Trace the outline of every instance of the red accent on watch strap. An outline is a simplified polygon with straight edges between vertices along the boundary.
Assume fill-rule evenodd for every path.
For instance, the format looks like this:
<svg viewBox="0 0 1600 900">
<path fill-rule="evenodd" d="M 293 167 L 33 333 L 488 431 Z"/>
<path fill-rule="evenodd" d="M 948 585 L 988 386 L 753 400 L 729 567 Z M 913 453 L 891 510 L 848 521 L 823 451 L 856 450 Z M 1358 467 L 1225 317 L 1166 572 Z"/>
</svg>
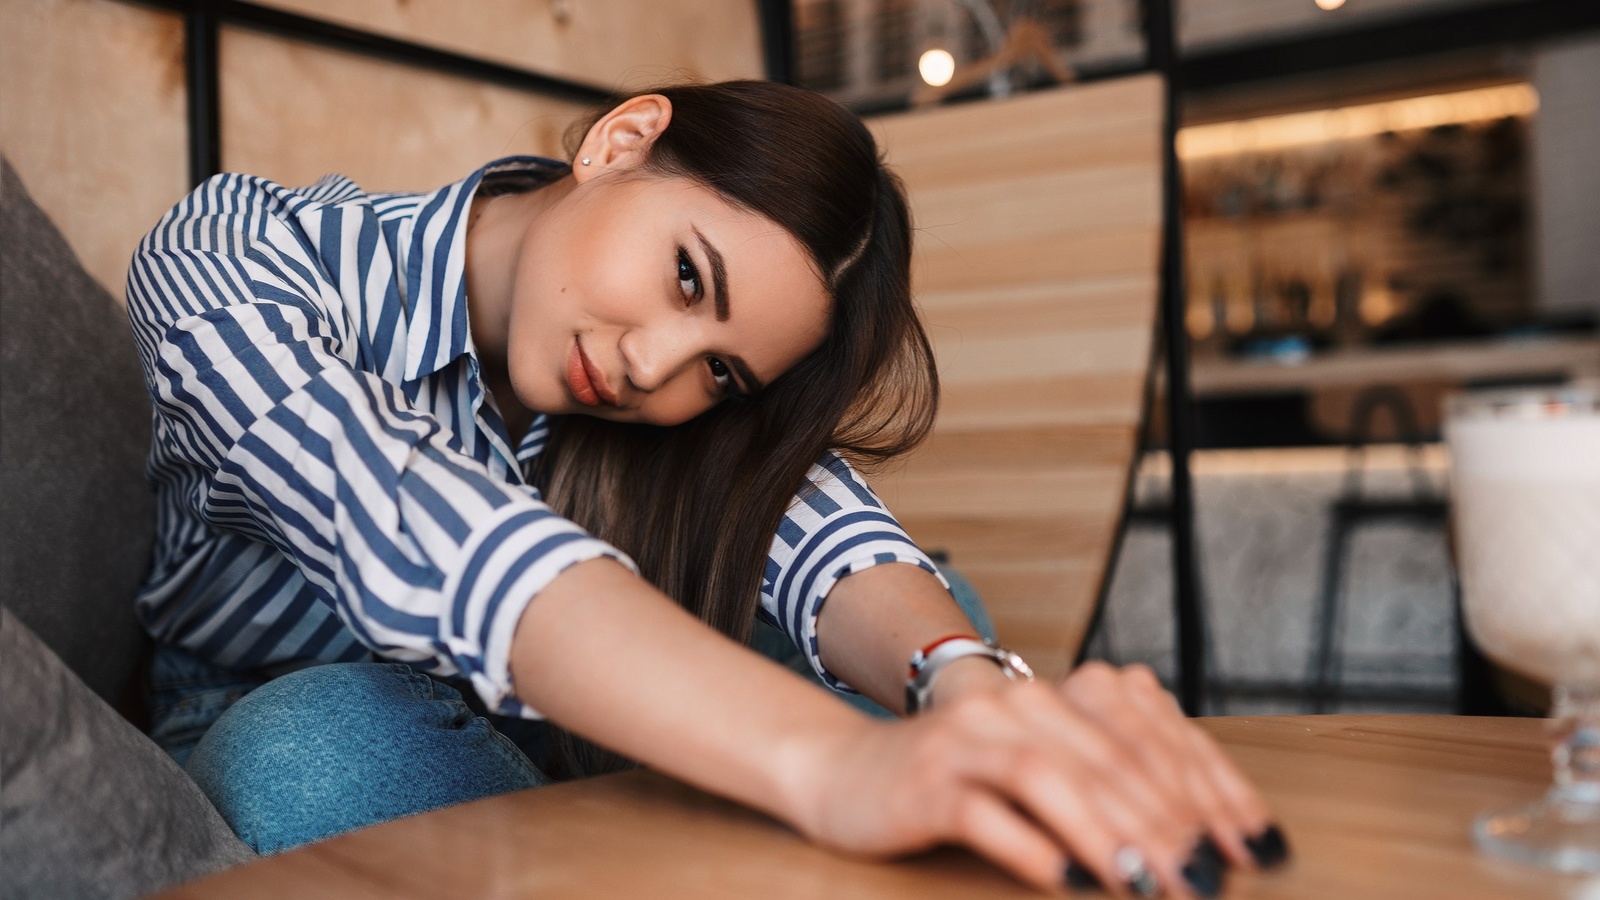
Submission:
<svg viewBox="0 0 1600 900">
<path fill-rule="evenodd" d="M 952 634 L 937 639 L 922 647 L 912 658 L 916 659 L 918 655 L 925 661 L 936 648 L 948 642 L 955 640 L 973 640 L 982 643 L 982 638 L 966 634 Z M 913 678 L 918 674 L 914 665 L 908 665 L 908 678 Z"/>
</svg>

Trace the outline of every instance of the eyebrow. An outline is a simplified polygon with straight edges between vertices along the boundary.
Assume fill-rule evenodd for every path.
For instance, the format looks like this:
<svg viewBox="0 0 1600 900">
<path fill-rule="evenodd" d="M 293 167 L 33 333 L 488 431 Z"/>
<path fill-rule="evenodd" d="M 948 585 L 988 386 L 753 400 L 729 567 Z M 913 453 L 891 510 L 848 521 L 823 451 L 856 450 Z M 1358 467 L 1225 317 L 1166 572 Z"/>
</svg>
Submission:
<svg viewBox="0 0 1600 900">
<path fill-rule="evenodd" d="M 691 226 L 691 230 L 700 243 L 702 249 L 709 261 L 712 270 L 714 300 L 717 320 L 725 323 L 730 317 L 726 267 L 723 257 L 715 247 L 695 226 Z M 765 386 L 761 380 L 755 376 L 746 363 L 738 356 L 730 356 L 727 361 L 745 385 L 747 396 L 753 396 L 763 390 Z"/>
<path fill-rule="evenodd" d="M 722 255 L 696 227 L 691 226 L 692 231 L 700 243 L 703 251 L 709 260 L 713 276 L 713 288 L 717 321 L 724 322 L 730 318 L 726 268 Z"/>
</svg>

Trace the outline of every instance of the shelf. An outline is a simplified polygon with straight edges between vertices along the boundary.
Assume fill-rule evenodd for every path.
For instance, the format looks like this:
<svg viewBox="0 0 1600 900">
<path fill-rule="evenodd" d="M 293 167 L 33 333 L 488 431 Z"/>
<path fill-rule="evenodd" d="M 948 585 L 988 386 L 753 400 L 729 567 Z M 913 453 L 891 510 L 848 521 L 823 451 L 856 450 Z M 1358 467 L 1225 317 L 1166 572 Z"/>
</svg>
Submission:
<svg viewBox="0 0 1600 900">
<path fill-rule="evenodd" d="M 1555 375 L 1570 377 L 1600 377 L 1600 336 L 1553 336 L 1456 342 L 1338 350 L 1314 356 L 1297 363 L 1257 360 L 1212 359 L 1195 361 L 1190 374 L 1196 397 L 1305 391 L 1331 387 L 1347 387 L 1385 382 L 1466 381 Z"/>
</svg>

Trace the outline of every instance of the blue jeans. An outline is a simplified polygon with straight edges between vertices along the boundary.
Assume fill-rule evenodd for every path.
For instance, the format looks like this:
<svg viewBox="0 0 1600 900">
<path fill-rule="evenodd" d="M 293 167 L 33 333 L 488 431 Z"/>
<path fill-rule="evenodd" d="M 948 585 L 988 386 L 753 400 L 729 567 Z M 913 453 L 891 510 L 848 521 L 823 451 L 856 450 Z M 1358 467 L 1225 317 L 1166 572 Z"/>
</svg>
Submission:
<svg viewBox="0 0 1600 900">
<path fill-rule="evenodd" d="M 455 689 L 399 663 L 340 663 L 309 667 L 272 680 L 237 700 L 198 741 L 184 767 L 240 838 L 259 852 L 272 853 L 360 827 L 466 801 L 544 784 L 548 781 L 523 751 L 469 707 Z"/>
<path fill-rule="evenodd" d="M 260 853 L 272 853 L 360 827 L 458 803 L 548 783 L 535 760 L 543 762 L 540 725 L 478 714 L 454 687 L 399 663 L 346 663 L 317 665 L 270 679 L 219 669 L 172 648 L 160 647 L 151 668 L 152 737 L 185 768 L 240 838 Z M 800 653 L 782 633 L 762 624 L 751 644 L 814 680 Z M 993 636 L 988 618 L 970 585 L 953 575 L 956 598 L 982 635 Z M 846 700 L 878 716 L 890 714 L 861 696 L 845 695 Z"/>
</svg>

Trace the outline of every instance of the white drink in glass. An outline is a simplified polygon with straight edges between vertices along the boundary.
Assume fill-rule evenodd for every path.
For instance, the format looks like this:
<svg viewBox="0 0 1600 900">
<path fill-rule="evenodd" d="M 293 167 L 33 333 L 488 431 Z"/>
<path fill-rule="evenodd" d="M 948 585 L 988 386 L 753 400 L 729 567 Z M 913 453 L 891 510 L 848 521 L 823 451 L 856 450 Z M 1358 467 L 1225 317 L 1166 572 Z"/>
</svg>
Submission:
<svg viewBox="0 0 1600 900">
<path fill-rule="evenodd" d="M 1472 636 L 1488 657 L 1552 686 L 1558 735 L 1554 752 L 1555 784 L 1546 796 L 1527 807 L 1482 815 L 1473 828 L 1479 847 L 1492 854 L 1563 871 L 1600 872 L 1600 385 L 1582 384 L 1568 387 L 1461 395 L 1449 402 L 1445 431 L 1451 454 L 1452 510 L 1466 623 Z"/>
</svg>

